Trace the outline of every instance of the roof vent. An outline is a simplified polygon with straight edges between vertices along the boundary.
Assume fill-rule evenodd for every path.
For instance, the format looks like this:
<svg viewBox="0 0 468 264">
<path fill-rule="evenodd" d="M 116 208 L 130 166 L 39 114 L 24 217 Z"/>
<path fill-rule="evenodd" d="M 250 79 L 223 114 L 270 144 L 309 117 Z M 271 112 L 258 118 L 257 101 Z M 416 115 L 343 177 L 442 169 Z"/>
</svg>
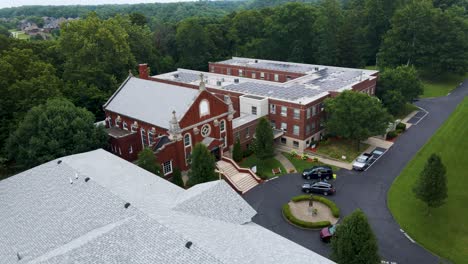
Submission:
<svg viewBox="0 0 468 264">
<path fill-rule="evenodd" d="M 256 58 L 255 63 L 258 63 L 258 60 Z"/>
<path fill-rule="evenodd" d="M 125 203 L 124 207 L 127 209 L 130 205 L 130 203 L 126 202 L 128 203 Z"/>
<path fill-rule="evenodd" d="M 314 67 L 315 71 L 319 71 L 319 67 L 315 67 L 315 69 Z"/>
<path fill-rule="evenodd" d="M 217 86 L 221 86 L 222 84 L 222 82 L 218 80 L 217 82 Z"/>
<path fill-rule="evenodd" d="M 186 248 L 190 249 L 190 247 L 191 247 L 193 243 L 190 241 L 188 241 L 185 245 Z"/>
<path fill-rule="evenodd" d="M 179 78 L 179 74 L 177 73 L 173 75 L 175 79 L 176 78 Z"/>
<path fill-rule="evenodd" d="M 70 184 L 73 184 L 73 181 L 71 177 L 68 179 L 70 180 Z"/>
<path fill-rule="evenodd" d="M 75 179 L 78 179 L 79 178 L 78 173 L 75 173 Z"/>
<path fill-rule="evenodd" d="M 235 78 L 234 81 L 234 83 L 238 84 L 239 83 L 239 79 L 237 78 Z"/>
<path fill-rule="evenodd" d="M 21 254 L 20 256 L 19 252 L 17 252 L 17 257 L 18 261 L 22 259 Z"/>
<path fill-rule="evenodd" d="M 61 164 L 61 162 L 63 161 L 59 160 L 58 159 L 57 164 Z"/>
<path fill-rule="evenodd" d="M 85 178 L 85 182 L 87 182 L 91 179 L 88 177 L 87 177 Z"/>
</svg>

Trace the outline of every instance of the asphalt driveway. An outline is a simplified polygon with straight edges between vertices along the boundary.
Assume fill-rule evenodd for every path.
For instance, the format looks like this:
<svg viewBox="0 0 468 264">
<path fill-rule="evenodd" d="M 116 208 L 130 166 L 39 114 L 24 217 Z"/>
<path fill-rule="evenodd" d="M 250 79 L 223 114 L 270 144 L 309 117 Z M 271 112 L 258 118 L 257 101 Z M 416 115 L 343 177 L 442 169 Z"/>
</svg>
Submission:
<svg viewBox="0 0 468 264">
<path fill-rule="evenodd" d="M 400 226 L 396 223 L 387 207 L 387 193 L 393 181 L 400 173 L 407 163 L 437 130 L 468 93 L 468 79 L 463 84 L 452 92 L 449 96 L 420 100 L 415 104 L 427 111 L 427 115 L 399 137 L 390 149 L 366 171 L 360 172 L 341 170 L 337 173 L 338 177 L 334 184 L 337 190 L 337 195 L 330 197 L 341 209 L 341 215 L 346 216 L 357 208 L 361 208 L 366 214 L 378 239 L 380 254 L 383 260 L 389 263 L 438 263 L 439 258 L 412 241 L 400 230 Z M 301 194 L 300 187 L 304 181 L 299 174 L 289 174 L 259 185 L 244 195 L 244 199 L 258 212 L 252 221 L 324 256 L 328 257 L 330 252 L 329 246 L 320 242 L 319 237 L 319 232 L 300 229 L 290 225 L 282 219 L 281 206 L 293 196 Z"/>
</svg>

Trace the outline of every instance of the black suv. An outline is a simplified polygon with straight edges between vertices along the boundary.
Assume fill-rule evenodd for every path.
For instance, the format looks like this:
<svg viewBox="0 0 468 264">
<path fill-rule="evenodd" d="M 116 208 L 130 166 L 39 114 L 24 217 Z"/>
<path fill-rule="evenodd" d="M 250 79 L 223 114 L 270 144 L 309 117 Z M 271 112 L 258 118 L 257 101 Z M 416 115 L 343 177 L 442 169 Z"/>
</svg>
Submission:
<svg viewBox="0 0 468 264">
<path fill-rule="evenodd" d="M 318 179 L 322 180 L 324 179 L 328 180 L 333 178 L 333 172 L 330 166 L 315 166 L 313 168 L 307 169 L 303 171 L 302 176 L 305 179 Z"/>
<path fill-rule="evenodd" d="M 336 192 L 332 184 L 325 182 L 318 181 L 316 182 L 307 182 L 302 185 L 302 191 L 306 193 L 317 193 L 325 195 L 332 194 L 334 194 Z"/>
</svg>

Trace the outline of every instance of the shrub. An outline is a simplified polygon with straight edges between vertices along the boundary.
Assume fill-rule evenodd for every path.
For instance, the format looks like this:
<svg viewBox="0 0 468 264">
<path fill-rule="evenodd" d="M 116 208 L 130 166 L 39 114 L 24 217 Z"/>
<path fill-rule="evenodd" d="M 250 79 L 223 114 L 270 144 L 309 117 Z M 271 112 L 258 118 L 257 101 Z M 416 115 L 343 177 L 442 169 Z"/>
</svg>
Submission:
<svg viewBox="0 0 468 264">
<path fill-rule="evenodd" d="M 398 123 L 396 127 L 396 129 L 401 129 L 399 130 L 405 131 L 406 129 L 406 124 L 404 123 Z"/>
<path fill-rule="evenodd" d="M 397 129 L 395 130 L 397 134 L 400 134 L 404 131 L 401 129 Z"/>
<path fill-rule="evenodd" d="M 253 154 L 253 150 L 249 149 L 251 148 L 246 148 L 246 149 L 242 151 L 242 155 L 243 157 L 247 157 Z"/>
<path fill-rule="evenodd" d="M 397 132 L 395 131 L 390 131 L 389 133 L 388 131 L 386 138 L 387 140 L 392 139 L 398 136 Z"/>
<path fill-rule="evenodd" d="M 283 204 L 282 210 L 284 217 L 288 220 L 293 224 L 304 228 L 321 228 L 326 227 L 331 225 L 332 224 L 328 221 L 310 222 L 309 222 L 298 219 L 294 216 L 292 214 L 290 209 L 289 204 L 285 204 L 284 206 Z"/>
<path fill-rule="evenodd" d="M 332 212 L 332 215 L 337 218 L 340 216 L 340 211 L 336 204 L 332 201 L 326 198 L 319 196 L 312 196 L 314 201 L 317 201 L 322 203 L 329 207 Z M 291 198 L 291 201 L 296 202 L 298 202 L 308 200 L 310 199 L 310 195 L 300 195 Z"/>
<path fill-rule="evenodd" d="M 233 157 L 234 161 L 239 162 L 242 160 L 243 156 L 242 149 L 239 139 L 237 139 L 234 145 L 233 150 Z"/>
<path fill-rule="evenodd" d="M 297 156 L 297 152 L 293 150 L 291 150 L 290 155 L 292 157 L 296 157 Z"/>
<path fill-rule="evenodd" d="M 308 160 L 308 158 L 309 158 L 307 154 L 304 153 L 301 158 L 303 159 L 301 160 Z"/>
<path fill-rule="evenodd" d="M 318 162 L 319 161 L 317 157 L 314 157 L 313 160 L 314 162 Z"/>
</svg>

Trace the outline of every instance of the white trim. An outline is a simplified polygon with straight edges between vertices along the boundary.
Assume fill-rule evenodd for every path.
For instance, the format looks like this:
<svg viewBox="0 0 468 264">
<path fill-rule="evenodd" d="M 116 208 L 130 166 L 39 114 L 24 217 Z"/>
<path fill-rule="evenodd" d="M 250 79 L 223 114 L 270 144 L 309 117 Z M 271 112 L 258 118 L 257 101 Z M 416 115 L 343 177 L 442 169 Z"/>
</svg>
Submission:
<svg viewBox="0 0 468 264">
<path fill-rule="evenodd" d="M 167 161 L 162 163 L 162 168 L 164 175 L 167 175 L 172 173 L 173 171 L 172 160 Z M 165 165 L 168 161 L 169 163 L 170 171 L 166 172 L 165 171 Z"/>
<path fill-rule="evenodd" d="M 210 115 L 210 104 L 208 100 L 206 99 L 204 99 L 200 101 L 199 106 L 199 116 L 202 117 Z M 201 109 L 205 106 L 205 104 L 207 109 Z M 201 111 L 204 110 L 203 112 Z"/>
<path fill-rule="evenodd" d="M 128 124 L 125 122 L 123 122 L 123 129 L 128 131 Z"/>
<path fill-rule="evenodd" d="M 190 133 L 186 133 L 185 135 L 184 133 L 184 142 L 183 140 L 184 144 L 184 147 L 191 147 L 192 144 L 191 135 Z M 186 146 L 185 142 L 186 144 L 185 139 L 187 135 L 189 139 L 189 144 L 187 145 Z"/>
<path fill-rule="evenodd" d="M 220 127 L 220 132 L 226 132 L 226 122 L 224 119 L 220 121 Z M 223 125 L 222 127 L 221 125 L 222 123 Z M 222 128 L 223 126 L 223 129 L 221 129 Z"/>
</svg>

